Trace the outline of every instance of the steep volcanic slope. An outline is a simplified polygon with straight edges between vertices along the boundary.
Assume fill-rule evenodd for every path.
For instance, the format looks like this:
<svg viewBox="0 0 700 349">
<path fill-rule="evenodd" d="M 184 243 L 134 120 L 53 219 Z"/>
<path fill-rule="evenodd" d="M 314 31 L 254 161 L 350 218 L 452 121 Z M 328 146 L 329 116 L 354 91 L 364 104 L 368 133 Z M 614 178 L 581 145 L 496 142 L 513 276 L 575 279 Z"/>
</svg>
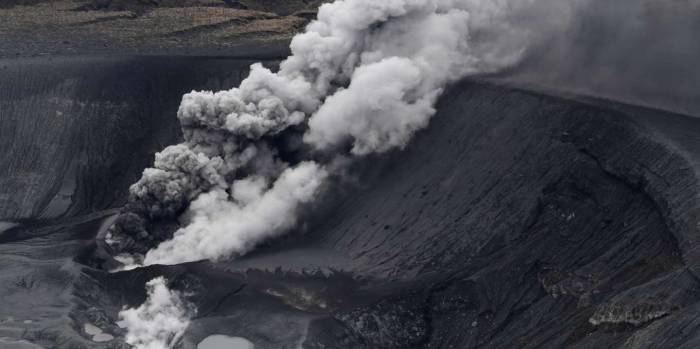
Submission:
<svg viewBox="0 0 700 349">
<path fill-rule="evenodd" d="M 248 337 L 259 348 L 428 348 L 695 347 L 698 333 L 697 228 L 696 132 L 700 129 L 697 119 L 599 101 L 573 101 L 475 81 L 454 85 L 438 104 L 438 114 L 404 151 L 368 159 L 355 168 L 360 183 L 329 191 L 323 202 L 309 211 L 304 228 L 237 261 L 149 267 L 111 274 L 96 267 L 104 257 L 93 238 L 104 229 L 114 211 L 89 212 L 119 205 L 128 185 L 151 158 L 152 152 L 178 138 L 175 108 L 184 89 L 233 86 L 247 64 L 239 61 L 143 58 L 136 64 L 101 59 L 47 63 L 22 70 L 7 62 L 9 72 L 40 88 L 11 99 L 28 85 L 2 85 L 2 148 L 5 152 L 2 181 L 3 209 L 7 217 L 39 218 L 62 188 L 74 158 L 87 152 L 86 162 L 78 161 L 72 205 L 61 218 L 45 222 L 29 222 L 0 234 L 0 263 L 5 266 L 1 278 L 0 337 L 22 338 L 49 348 L 124 348 L 115 315 L 123 305 L 135 306 L 144 302 L 144 283 L 157 276 L 166 275 L 174 289 L 187 290 L 199 310 L 179 347 L 191 348 L 211 333 Z M 117 337 L 98 344 L 84 329 L 87 322 Z M 58 106 L 69 105 L 70 116 L 54 114 Z M 67 72 L 40 78 L 53 70 L 52 63 Z M 20 180 L 35 177 L 32 187 Z"/>
<path fill-rule="evenodd" d="M 201 59 L 175 58 L 125 58 L 43 58 L 0 61 L 0 116 L 0 150 L 4 155 L 0 161 L 0 220 L 32 218 L 51 218 L 113 207 L 122 203 L 128 193 L 127 187 L 137 180 L 141 172 L 152 160 L 153 153 L 176 141 L 180 135 L 175 116 L 181 95 L 194 89 L 218 89 L 237 84 L 252 62 L 247 60 Z"/>
<path fill-rule="evenodd" d="M 690 321 L 698 315 L 693 304 L 697 303 L 697 186 L 693 163 L 677 155 L 693 151 L 692 138 L 682 135 L 698 131 L 698 120 L 619 106 L 597 107 L 479 83 L 463 83 L 444 98 L 429 129 L 418 136 L 405 152 L 394 155 L 364 190 L 349 196 L 313 235 L 320 244 L 351 256 L 360 274 L 403 280 L 424 280 L 423 291 L 407 291 L 395 301 L 356 310 L 340 318 L 373 347 L 404 347 L 408 344 L 429 347 L 610 347 L 631 346 L 672 347 L 695 339 L 648 335 L 649 331 L 669 333 L 680 318 Z M 401 329 L 416 324 L 421 331 L 412 343 L 402 343 Z M 415 313 L 405 311 L 404 305 L 422 303 Z M 392 312 L 408 316 L 402 321 L 391 320 Z M 388 321 L 384 326 L 366 322 L 372 318 Z"/>
</svg>

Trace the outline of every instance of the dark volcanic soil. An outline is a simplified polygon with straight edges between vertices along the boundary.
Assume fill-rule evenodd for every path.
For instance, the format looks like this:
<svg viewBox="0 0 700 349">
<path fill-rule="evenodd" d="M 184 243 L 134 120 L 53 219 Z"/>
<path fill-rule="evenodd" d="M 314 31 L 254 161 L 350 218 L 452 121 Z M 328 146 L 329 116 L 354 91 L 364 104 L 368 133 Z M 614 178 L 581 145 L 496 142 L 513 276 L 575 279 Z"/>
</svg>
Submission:
<svg viewBox="0 0 700 349">
<path fill-rule="evenodd" d="M 0 90 L 0 149 L 3 153 L 0 181 L 0 221 L 18 221 L 20 225 L 0 233 L 0 336 L 24 340 L 49 348 L 124 348 L 123 331 L 114 324 L 120 307 L 140 304 L 145 297 L 144 282 L 164 274 L 176 289 L 191 291 L 199 312 L 179 346 L 190 349 L 211 333 L 245 336 L 259 348 L 458 348 L 694 348 L 699 343 L 700 287 L 698 280 L 698 164 L 700 123 L 698 119 L 608 102 L 553 97 L 481 81 L 466 81 L 448 89 L 429 128 L 419 133 L 407 149 L 367 161 L 378 166 L 356 169 L 362 184 L 327 194 L 321 207 L 309 213 L 305 231 L 297 231 L 237 261 L 213 263 L 205 262 L 167 267 L 157 266 L 112 274 L 98 268 L 100 255 L 95 239 L 122 203 L 128 187 L 160 148 L 179 139 L 175 113 L 181 94 L 195 88 L 218 89 L 236 85 L 251 61 L 236 59 L 159 57 L 6 59 L 0 63 Z M 96 344 L 83 330 L 88 322 L 115 336 L 115 340 Z"/>
</svg>

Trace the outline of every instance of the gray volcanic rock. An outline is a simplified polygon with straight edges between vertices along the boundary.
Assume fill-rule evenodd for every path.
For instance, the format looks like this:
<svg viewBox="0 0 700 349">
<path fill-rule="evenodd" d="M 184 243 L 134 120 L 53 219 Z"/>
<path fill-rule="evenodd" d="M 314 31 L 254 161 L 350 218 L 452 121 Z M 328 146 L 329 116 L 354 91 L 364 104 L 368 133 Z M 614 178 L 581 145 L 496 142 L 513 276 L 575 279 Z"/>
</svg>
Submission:
<svg viewBox="0 0 700 349">
<path fill-rule="evenodd" d="M 1 290 L 0 337 L 21 339 L 50 348 L 124 348 L 123 331 L 115 324 L 120 307 L 141 305 L 145 298 L 144 283 L 157 276 L 165 276 L 173 289 L 184 291 L 199 310 L 177 348 L 192 348 L 212 333 L 244 337 L 260 348 L 657 348 L 696 347 L 700 293 L 698 278 L 698 165 L 700 121 L 693 118 L 597 100 L 555 97 L 480 81 L 466 81 L 451 87 L 437 106 L 438 114 L 405 150 L 369 159 L 352 170 L 359 180 L 355 187 L 339 186 L 305 214 L 305 227 L 238 260 L 149 267 L 110 274 L 104 267 L 111 262 L 98 241 L 125 200 L 126 189 L 159 148 L 180 138 L 174 111 L 182 92 L 195 88 L 221 88 L 234 85 L 245 71 L 248 61 L 201 58 L 153 58 L 2 61 L 8 68 L 0 72 L 14 83 L 1 86 L 0 145 L 5 153 L 0 198 L 6 218 L 23 218 L 22 224 L 0 232 Z M 56 200 L 69 196 L 69 207 L 49 220 L 39 220 Z M 85 328 L 87 323 L 116 338 L 98 344 Z"/>
</svg>

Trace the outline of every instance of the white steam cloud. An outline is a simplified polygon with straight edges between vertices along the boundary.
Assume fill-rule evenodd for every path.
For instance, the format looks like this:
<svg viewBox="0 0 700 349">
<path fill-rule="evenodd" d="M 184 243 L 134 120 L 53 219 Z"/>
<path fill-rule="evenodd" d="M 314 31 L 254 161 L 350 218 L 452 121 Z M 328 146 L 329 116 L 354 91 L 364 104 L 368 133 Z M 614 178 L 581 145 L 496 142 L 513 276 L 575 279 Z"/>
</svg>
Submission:
<svg viewBox="0 0 700 349">
<path fill-rule="evenodd" d="M 145 264 L 175 264 L 195 260 L 226 257 L 233 253 L 242 254 L 251 249 L 257 242 L 274 236 L 292 227 L 296 222 L 295 211 L 300 204 L 308 202 L 312 199 L 326 176 L 326 172 L 315 163 L 305 162 L 283 172 L 270 188 L 265 177 L 249 177 L 233 182 L 231 195 L 222 190 L 216 190 L 200 195 L 191 205 L 189 210 L 188 225 L 177 231 L 172 239 L 164 242 L 146 254 Z"/>
<path fill-rule="evenodd" d="M 122 310 L 119 314 L 120 321 L 119 326 L 127 329 L 125 341 L 136 349 L 170 349 L 180 338 L 189 324 L 188 308 L 178 293 L 170 290 L 167 286 L 166 280 L 161 276 L 146 283 L 147 299 L 140 307 Z"/>
<path fill-rule="evenodd" d="M 250 74 L 238 87 L 225 91 L 192 92 L 184 96 L 178 112 L 185 142 L 167 148 L 157 154 L 153 167 L 145 170 L 141 179 L 130 188 L 130 203 L 110 231 L 105 242 L 131 267 L 233 257 L 245 254 L 261 242 L 287 232 L 297 224 L 300 210 L 319 195 L 326 181 L 352 159 L 405 147 L 416 132 L 426 127 L 435 111 L 434 105 L 447 85 L 468 75 L 497 72 L 527 58 L 524 65 L 534 71 L 537 81 L 551 74 L 555 83 L 563 71 L 590 84 L 592 78 L 588 60 L 594 56 L 599 62 L 597 80 L 620 80 L 620 90 L 629 91 L 631 86 L 641 86 L 639 76 L 650 81 L 683 82 L 670 91 L 696 91 L 698 78 L 692 74 L 666 74 L 665 64 L 672 61 L 676 67 L 695 67 L 698 42 L 690 29 L 698 27 L 696 17 L 656 16 L 662 0 L 604 2 L 615 10 L 606 17 L 592 16 L 585 11 L 599 11 L 602 0 L 338 0 L 320 7 L 317 19 L 291 41 L 291 54 L 275 73 L 261 64 L 252 64 Z M 127 328 L 126 342 L 138 349 L 172 349 L 187 328 L 193 309 L 178 292 L 169 290 L 163 277 L 147 282 L 148 299 L 139 307 L 120 311 L 120 326 Z M 699 8 L 696 0 L 681 5 L 677 2 L 665 11 L 673 14 Z M 160 222 L 178 220 L 180 228 L 171 235 L 155 228 Z M 637 57 L 632 65 L 627 55 L 638 46 L 660 54 Z M 692 52 L 672 54 L 673 59 L 665 59 L 679 41 Z M 604 51 L 597 40 L 616 36 Z M 620 66 L 623 61 L 626 68 L 611 75 L 610 67 Z M 616 29 L 609 36 L 601 23 Z"/>
<path fill-rule="evenodd" d="M 144 255 L 135 258 L 143 264 L 170 264 L 207 259 L 218 259 L 244 254 L 264 240 L 282 234 L 295 226 L 300 208 L 318 196 L 325 179 L 334 172 L 332 163 L 348 155 L 357 157 L 405 147 L 415 132 L 426 127 L 435 110 L 433 106 L 447 84 L 470 74 L 493 72 L 516 63 L 524 52 L 523 37 L 529 35 L 528 30 L 511 28 L 507 15 L 513 12 L 515 1 L 459 0 L 340 0 L 320 6 L 317 19 L 291 41 L 292 55 L 282 62 L 278 72 L 273 72 L 259 64 L 253 64 L 249 75 L 238 88 L 217 92 L 193 92 L 184 96 L 178 114 L 185 140 L 182 144 L 169 147 L 158 154 L 153 168 L 145 170 L 141 179 L 131 187 L 131 202 L 144 220 L 179 216 L 181 228 Z M 108 237 L 115 242 L 152 238 L 139 220 L 124 233 L 115 231 Z"/>
</svg>

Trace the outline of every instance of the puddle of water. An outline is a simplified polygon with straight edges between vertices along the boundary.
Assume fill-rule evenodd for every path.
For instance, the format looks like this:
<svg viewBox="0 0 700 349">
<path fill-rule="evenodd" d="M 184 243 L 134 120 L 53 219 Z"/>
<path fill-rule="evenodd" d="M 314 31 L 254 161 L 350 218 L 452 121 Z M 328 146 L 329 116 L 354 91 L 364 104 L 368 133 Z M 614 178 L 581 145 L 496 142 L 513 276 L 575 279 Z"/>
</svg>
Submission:
<svg viewBox="0 0 700 349">
<path fill-rule="evenodd" d="M 92 336 L 102 333 L 102 330 L 93 324 L 87 323 L 85 324 L 84 325 L 84 329 L 85 333 Z"/>
<path fill-rule="evenodd" d="M 244 338 L 240 337 L 233 337 L 222 335 L 211 335 L 203 340 L 197 345 L 197 349 L 254 349 L 255 347 L 253 343 Z"/>
<path fill-rule="evenodd" d="M 110 341 L 115 338 L 111 335 L 106 333 L 100 333 L 93 336 L 92 339 L 95 342 L 106 342 Z"/>
<path fill-rule="evenodd" d="M 102 329 L 90 323 L 84 323 L 84 332 L 92 337 L 92 341 L 97 342 L 105 342 L 110 341 L 115 338 L 108 333 L 104 333 Z"/>
</svg>

